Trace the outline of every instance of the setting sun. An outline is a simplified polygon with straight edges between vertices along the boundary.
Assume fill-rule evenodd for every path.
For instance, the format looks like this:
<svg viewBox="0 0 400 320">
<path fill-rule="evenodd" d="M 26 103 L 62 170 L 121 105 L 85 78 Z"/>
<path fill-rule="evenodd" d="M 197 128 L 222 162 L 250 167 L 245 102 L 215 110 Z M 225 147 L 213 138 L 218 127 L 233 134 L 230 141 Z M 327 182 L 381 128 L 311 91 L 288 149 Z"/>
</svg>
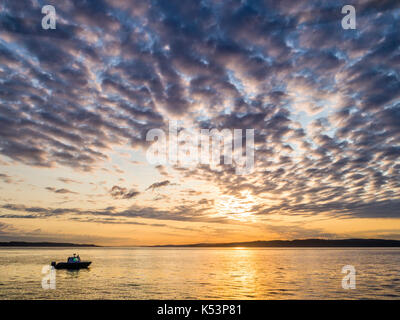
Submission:
<svg viewBox="0 0 400 320">
<path fill-rule="evenodd" d="M 244 220 L 249 220 L 253 213 L 252 209 L 257 203 L 254 196 L 247 190 L 245 190 L 240 192 L 240 196 L 228 195 L 224 195 L 220 196 L 216 202 L 216 207 L 219 214 L 231 218 L 229 219 Z"/>
</svg>

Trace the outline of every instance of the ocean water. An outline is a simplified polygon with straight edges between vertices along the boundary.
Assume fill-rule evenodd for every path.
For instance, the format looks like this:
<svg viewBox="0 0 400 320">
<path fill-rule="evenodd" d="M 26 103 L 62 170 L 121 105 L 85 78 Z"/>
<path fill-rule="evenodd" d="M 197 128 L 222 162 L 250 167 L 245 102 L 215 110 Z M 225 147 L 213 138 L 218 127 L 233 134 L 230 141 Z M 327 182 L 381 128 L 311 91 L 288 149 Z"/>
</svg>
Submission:
<svg viewBox="0 0 400 320">
<path fill-rule="evenodd" d="M 400 248 L 226 248 L 0 248 L 0 299 L 400 299 Z M 93 261 L 89 269 L 76 271 L 56 270 L 56 289 L 42 289 L 42 267 L 53 261 L 65 261 L 68 256 L 75 252 L 79 253 L 82 259 Z M 353 265 L 356 270 L 356 289 L 342 289 L 342 280 L 345 275 L 341 272 L 344 265 Z"/>
</svg>

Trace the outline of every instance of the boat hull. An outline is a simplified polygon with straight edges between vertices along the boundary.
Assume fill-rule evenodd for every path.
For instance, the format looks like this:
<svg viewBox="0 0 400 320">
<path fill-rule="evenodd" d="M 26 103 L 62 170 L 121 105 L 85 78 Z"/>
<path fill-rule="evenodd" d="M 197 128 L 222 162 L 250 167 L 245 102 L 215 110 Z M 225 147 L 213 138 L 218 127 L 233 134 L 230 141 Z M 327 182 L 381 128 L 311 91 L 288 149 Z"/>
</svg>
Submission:
<svg viewBox="0 0 400 320">
<path fill-rule="evenodd" d="M 90 262 L 72 262 L 74 263 L 59 262 L 54 266 L 56 270 L 57 269 L 70 269 L 74 270 L 86 268 L 92 263 Z"/>
</svg>

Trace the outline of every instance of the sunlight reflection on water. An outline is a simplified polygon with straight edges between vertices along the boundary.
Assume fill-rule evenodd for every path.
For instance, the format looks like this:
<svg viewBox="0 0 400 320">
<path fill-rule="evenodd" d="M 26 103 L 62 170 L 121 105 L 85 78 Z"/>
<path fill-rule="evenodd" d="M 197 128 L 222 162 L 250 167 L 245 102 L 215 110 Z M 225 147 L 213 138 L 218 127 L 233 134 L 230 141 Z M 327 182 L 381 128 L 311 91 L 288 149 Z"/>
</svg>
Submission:
<svg viewBox="0 0 400 320">
<path fill-rule="evenodd" d="M 369 299 L 373 298 L 384 299 L 400 299 L 400 248 L 381 248 L 377 249 L 355 248 L 344 249 L 286 248 L 148 248 L 1 248 L 0 273 L 0 299 Z M 93 261 L 89 270 L 71 271 L 57 269 L 56 290 L 45 290 L 41 288 L 42 266 L 53 261 L 64 261 L 72 252 L 79 252 L 82 259 Z M 341 286 L 342 275 L 341 268 L 349 264 L 355 266 L 357 273 L 357 286 L 355 290 L 344 290 Z"/>
</svg>

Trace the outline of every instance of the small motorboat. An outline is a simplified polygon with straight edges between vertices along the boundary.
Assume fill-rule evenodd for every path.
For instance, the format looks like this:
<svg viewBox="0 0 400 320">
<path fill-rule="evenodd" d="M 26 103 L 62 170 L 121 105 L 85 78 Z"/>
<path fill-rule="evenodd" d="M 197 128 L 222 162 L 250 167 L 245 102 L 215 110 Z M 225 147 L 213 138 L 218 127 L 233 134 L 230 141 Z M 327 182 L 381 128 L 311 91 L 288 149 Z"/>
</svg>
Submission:
<svg viewBox="0 0 400 320">
<path fill-rule="evenodd" d="M 56 269 L 73 269 L 75 270 L 84 268 L 88 268 L 88 267 L 91 263 L 91 261 L 81 261 L 79 255 L 73 254 L 73 256 L 72 257 L 68 257 L 67 262 L 58 262 L 60 263 L 52 262 L 51 265 Z"/>
</svg>

